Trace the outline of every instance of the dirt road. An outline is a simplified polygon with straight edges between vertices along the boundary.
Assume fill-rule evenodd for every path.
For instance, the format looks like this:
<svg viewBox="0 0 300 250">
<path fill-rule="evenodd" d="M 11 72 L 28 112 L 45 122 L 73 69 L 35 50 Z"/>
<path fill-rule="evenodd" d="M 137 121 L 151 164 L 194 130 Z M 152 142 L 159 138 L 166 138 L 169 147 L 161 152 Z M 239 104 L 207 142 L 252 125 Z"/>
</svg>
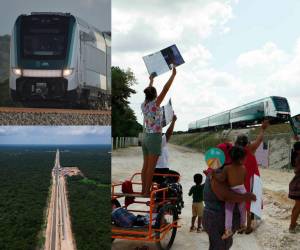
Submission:
<svg viewBox="0 0 300 250">
<path fill-rule="evenodd" d="M 235 235 L 232 250 L 238 250 L 283 249 L 299 249 L 300 241 L 299 233 L 293 235 L 289 234 L 287 230 L 291 211 L 292 203 L 287 197 L 288 183 L 294 174 L 290 173 L 262 169 L 261 173 L 264 184 L 264 209 L 262 221 L 255 232 L 250 235 Z M 172 250 L 193 249 L 208 249 L 208 238 L 206 232 L 198 233 L 189 233 L 192 200 L 187 194 L 190 188 L 193 184 L 193 175 L 198 172 L 202 173 L 205 167 L 204 156 L 198 152 L 184 147 L 169 145 L 170 159 L 170 168 L 180 172 L 182 176 L 181 183 L 183 187 L 184 195 L 185 207 L 182 212 L 181 221 L 182 227 L 178 229 L 177 235 Z M 132 173 L 140 171 L 142 164 L 142 152 L 140 147 L 131 147 L 133 148 L 120 149 L 113 152 L 112 163 L 112 181 L 117 182 L 122 181 L 129 177 Z M 142 242 L 132 242 L 121 240 L 115 240 L 112 245 L 112 250 L 138 249 L 147 245 L 150 249 L 156 249 L 154 244 L 146 244 Z"/>
<path fill-rule="evenodd" d="M 53 182 L 52 186 L 51 197 L 48 210 L 47 225 L 45 237 L 45 250 L 75 250 L 76 248 L 74 244 L 74 241 L 71 228 L 71 222 L 69 212 L 66 190 L 66 185 L 64 177 L 61 173 L 61 169 L 59 155 L 59 151 L 57 151 L 55 161 L 55 165 L 52 172 L 52 178 Z"/>
</svg>

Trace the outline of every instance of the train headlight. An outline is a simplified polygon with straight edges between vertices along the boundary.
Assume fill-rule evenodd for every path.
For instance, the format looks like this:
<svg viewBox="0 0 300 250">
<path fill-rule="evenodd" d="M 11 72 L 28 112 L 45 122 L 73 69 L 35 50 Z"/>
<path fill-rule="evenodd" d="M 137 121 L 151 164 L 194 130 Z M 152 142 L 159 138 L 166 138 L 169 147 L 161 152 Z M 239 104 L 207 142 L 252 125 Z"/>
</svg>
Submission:
<svg viewBox="0 0 300 250">
<path fill-rule="evenodd" d="M 18 68 L 13 68 L 12 70 L 15 75 L 17 76 L 21 76 L 22 74 L 22 70 Z"/>
<path fill-rule="evenodd" d="M 70 76 L 73 72 L 73 69 L 64 69 L 63 72 L 63 76 L 66 77 Z"/>
</svg>

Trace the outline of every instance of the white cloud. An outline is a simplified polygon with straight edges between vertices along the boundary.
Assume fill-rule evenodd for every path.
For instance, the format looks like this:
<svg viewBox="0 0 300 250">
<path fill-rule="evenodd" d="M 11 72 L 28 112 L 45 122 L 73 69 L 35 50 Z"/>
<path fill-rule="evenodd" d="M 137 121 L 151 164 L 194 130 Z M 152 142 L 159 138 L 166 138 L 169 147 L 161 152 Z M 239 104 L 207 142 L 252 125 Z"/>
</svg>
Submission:
<svg viewBox="0 0 300 250">
<path fill-rule="evenodd" d="M 293 114 L 300 112 L 300 106 L 296 108 L 297 98 L 300 79 L 300 38 L 293 53 L 288 53 L 282 49 L 273 41 L 266 41 L 258 48 L 243 52 L 233 60 L 230 71 L 215 68 L 214 62 L 219 59 L 205 46 L 207 40 L 216 37 L 222 43 L 222 37 L 233 31 L 229 25 L 229 21 L 235 18 L 233 9 L 239 0 L 227 1 L 207 0 L 167 1 L 145 2 L 134 0 L 130 8 L 120 0 L 113 3 L 113 52 L 112 60 L 113 64 L 125 69 L 131 68 L 136 76 L 138 83 L 134 88 L 138 93 L 130 98 L 131 104 L 140 122 L 142 122 L 140 106 L 144 98 L 143 90 L 148 82 L 148 75 L 141 57 L 151 52 L 154 52 L 171 44 L 176 43 L 182 54 L 186 63 L 179 67 L 175 80 L 166 100 L 172 97 L 173 106 L 178 116 L 176 130 L 186 130 L 189 122 L 193 120 L 217 113 L 260 98 L 272 95 L 288 96 Z M 155 80 L 156 89 L 160 92 L 170 73 L 166 73 Z"/>
<path fill-rule="evenodd" d="M 111 130 L 111 126 L 2 126 L 0 129 L 0 136 L 12 136 L 10 135 L 19 136 L 24 135 L 41 137 L 39 136 L 47 136 L 51 135 L 54 137 L 67 135 L 72 136 L 72 135 L 77 136 L 94 135 L 96 136 L 109 135 Z"/>
<path fill-rule="evenodd" d="M 299 92 L 300 76 L 300 37 L 295 45 L 294 49 L 290 54 L 280 49 L 275 43 L 271 42 L 266 43 L 262 48 L 246 52 L 240 55 L 237 60 L 237 64 L 240 70 L 239 74 L 242 82 L 245 86 L 252 87 L 252 90 L 256 90 L 252 94 L 255 100 L 256 95 L 267 96 L 275 95 L 287 97 L 290 104 L 292 115 L 300 113 L 299 97 L 300 91 Z M 250 93 L 248 89 L 246 93 Z"/>
<path fill-rule="evenodd" d="M 258 49 L 246 52 L 240 55 L 237 59 L 237 64 L 240 69 L 245 70 L 258 70 L 258 68 L 265 71 L 267 70 L 270 71 L 275 70 L 283 63 L 289 58 L 286 57 L 288 57 L 286 53 L 278 48 L 276 44 L 272 42 L 268 42 L 260 49 Z"/>
<path fill-rule="evenodd" d="M 118 0 L 113 6 L 113 43 L 113 47 L 115 51 L 120 49 L 123 51 L 137 51 L 141 44 L 157 44 L 157 41 L 160 41 L 160 45 L 148 47 L 149 51 L 174 42 L 185 41 L 186 46 L 198 44 L 201 40 L 210 36 L 215 28 L 221 33 L 230 29 L 226 28 L 226 23 L 233 18 L 232 9 L 229 3 L 225 1 L 175 1 L 167 3 L 162 3 L 154 5 L 152 0 L 151 5 L 144 2 L 140 2 L 132 3 L 133 8 L 124 7 Z M 128 47 L 123 46 L 121 45 L 125 43 Z"/>
</svg>

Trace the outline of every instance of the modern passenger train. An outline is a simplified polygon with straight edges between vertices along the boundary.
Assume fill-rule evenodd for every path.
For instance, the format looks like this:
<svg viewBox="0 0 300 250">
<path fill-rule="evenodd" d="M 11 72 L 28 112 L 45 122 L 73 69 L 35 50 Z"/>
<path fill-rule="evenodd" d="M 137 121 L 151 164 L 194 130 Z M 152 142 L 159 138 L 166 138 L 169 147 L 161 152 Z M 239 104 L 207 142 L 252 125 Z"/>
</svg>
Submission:
<svg viewBox="0 0 300 250">
<path fill-rule="evenodd" d="M 39 101 L 44 104 L 56 102 L 61 102 L 73 104 L 82 104 L 91 106 L 108 105 L 111 93 L 111 36 L 109 32 L 102 32 L 81 19 L 68 13 L 38 12 L 27 15 L 20 15 L 15 22 L 12 32 L 10 50 L 10 93 L 13 100 L 22 102 L 30 105 L 34 102 Z"/>
<path fill-rule="evenodd" d="M 261 121 L 266 118 L 270 119 L 272 123 L 276 123 L 285 122 L 289 121 L 290 115 L 290 110 L 288 102 L 286 98 L 277 96 L 270 96 L 232 109 L 224 112 L 194 121 L 189 124 L 188 129 L 190 132 L 207 130 L 212 129 L 216 129 L 237 128 L 255 124 Z"/>
</svg>

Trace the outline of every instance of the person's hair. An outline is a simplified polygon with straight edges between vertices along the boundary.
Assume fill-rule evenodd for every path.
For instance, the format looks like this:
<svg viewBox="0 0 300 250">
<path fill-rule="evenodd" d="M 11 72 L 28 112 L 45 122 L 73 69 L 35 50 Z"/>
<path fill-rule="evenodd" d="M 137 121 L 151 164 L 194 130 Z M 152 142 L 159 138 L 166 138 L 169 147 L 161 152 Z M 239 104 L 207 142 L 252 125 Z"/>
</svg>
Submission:
<svg viewBox="0 0 300 250">
<path fill-rule="evenodd" d="M 239 134 L 241 135 L 238 135 L 235 142 L 235 146 L 245 147 L 245 146 L 249 143 L 248 136 L 244 134 Z"/>
<path fill-rule="evenodd" d="M 194 182 L 198 185 L 202 183 L 202 179 L 203 179 L 202 175 L 199 173 L 198 173 L 194 175 Z"/>
<path fill-rule="evenodd" d="M 238 163 L 239 161 L 244 159 L 246 155 L 244 148 L 240 146 L 236 146 L 232 147 L 229 153 L 230 153 L 230 156 L 233 163 Z"/>
<path fill-rule="evenodd" d="M 148 87 L 144 89 L 145 96 L 145 100 L 149 102 L 149 101 L 153 101 L 157 96 L 157 92 L 155 87 L 151 86 Z"/>
<path fill-rule="evenodd" d="M 300 151 L 300 141 L 299 143 L 298 141 L 294 143 L 293 148 L 291 152 L 291 164 L 294 168 L 296 164 L 296 159 L 298 155 L 297 151 Z"/>
</svg>

